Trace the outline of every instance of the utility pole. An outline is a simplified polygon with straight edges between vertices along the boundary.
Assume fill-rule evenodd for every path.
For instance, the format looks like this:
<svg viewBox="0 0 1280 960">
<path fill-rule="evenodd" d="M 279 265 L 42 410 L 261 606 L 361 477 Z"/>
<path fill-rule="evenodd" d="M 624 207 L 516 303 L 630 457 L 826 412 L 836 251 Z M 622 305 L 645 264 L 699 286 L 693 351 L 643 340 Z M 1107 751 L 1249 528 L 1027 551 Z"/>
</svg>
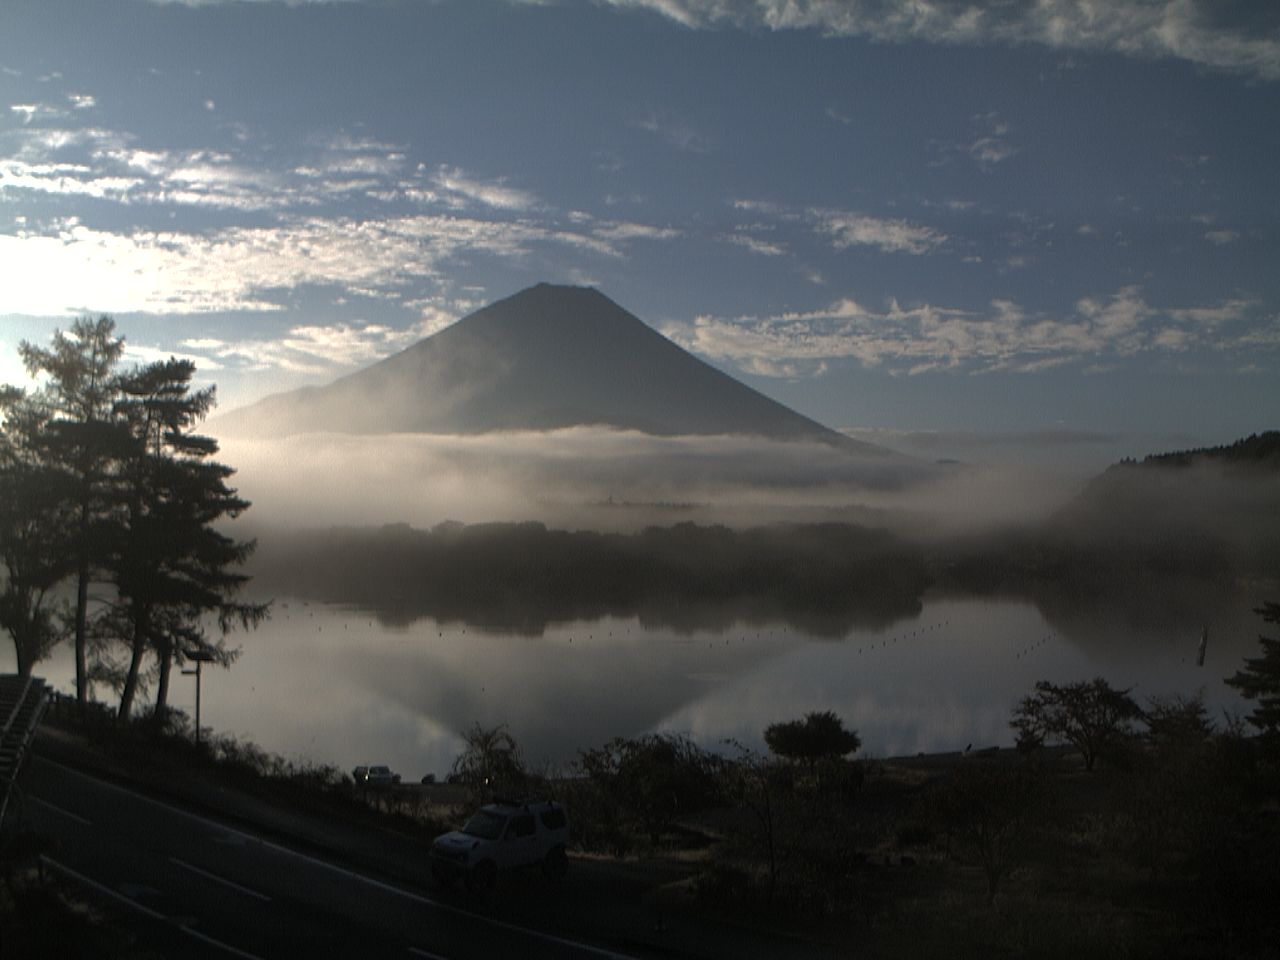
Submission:
<svg viewBox="0 0 1280 960">
<path fill-rule="evenodd" d="M 201 648 L 194 648 L 186 651 L 186 657 L 196 664 L 195 669 L 182 669 L 182 675 L 194 675 L 196 679 L 195 732 L 195 741 L 198 748 L 201 743 L 201 702 L 202 668 L 203 663 L 215 659 L 213 654 L 209 651 Z"/>
</svg>

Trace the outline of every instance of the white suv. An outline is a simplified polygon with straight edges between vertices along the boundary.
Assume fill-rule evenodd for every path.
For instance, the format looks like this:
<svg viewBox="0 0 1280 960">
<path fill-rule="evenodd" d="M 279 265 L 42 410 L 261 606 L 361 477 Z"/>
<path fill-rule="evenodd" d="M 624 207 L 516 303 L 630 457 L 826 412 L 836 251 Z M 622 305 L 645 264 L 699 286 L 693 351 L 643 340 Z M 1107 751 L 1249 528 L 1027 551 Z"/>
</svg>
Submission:
<svg viewBox="0 0 1280 960">
<path fill-rule="evenodd" d="M 433 876 L 442 884 L 464 879 L 469 890 L 482 894 L 492 887 L 500 870 L 521 866 L 540 865 L 548 877 L 561 878 L 567 869 L 566 847 L 568 842 L 569 826 L 565 809 L 553 801 L 522 801 L 498 800 L 483 807 L 472 816 L 462 830 L 443 834 L 434 840 L 429 854 Z"/>
</svg>

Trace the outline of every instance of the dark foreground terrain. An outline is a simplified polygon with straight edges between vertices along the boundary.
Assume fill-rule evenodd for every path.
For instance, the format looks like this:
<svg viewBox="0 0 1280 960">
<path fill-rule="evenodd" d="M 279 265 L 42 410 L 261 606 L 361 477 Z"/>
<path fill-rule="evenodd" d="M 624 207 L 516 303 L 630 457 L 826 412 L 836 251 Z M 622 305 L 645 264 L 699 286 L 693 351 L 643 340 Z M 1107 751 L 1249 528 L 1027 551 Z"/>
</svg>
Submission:
<svg viewBox="0 0 1280 960">
<path fill-rule="evenodd" d="M 1191 730 L 1134 738 L 1087 770 L 1075 750 L 989 751 L 878 761 L 785 765 L 747 754 L 729 762 L 678 749 L 657 764 L 629 769 L 616 758 L 658 757 L 619 740 L 609 780 L 599 775 L 603 752 L 588 752 L 576 777 L 537 784 L 569 805 L 577 844 L 567 879 L 554 883 L 535 873 L 514 873 L 482 900 L 431 882 L 425 853 L 433 835 L 459 824 L 475 800 L 466 786 L 410 784 L 361 790 L 335 770 L 294 765 L 244 744 L 196 745 L 180 736 L 75 722 L 63 709 L 48 720 L 20 782 L 20 800 L 5 825 L 0 910 L 5 957 L 287 956 L 304 955 L 430 956 L 909 957 L 1270 957 L 1280 942 L 1273 895 L 1280 881 L 1280 844 L 1273 761 L 1257 741 L 1236 731 Z"/>
</svg>

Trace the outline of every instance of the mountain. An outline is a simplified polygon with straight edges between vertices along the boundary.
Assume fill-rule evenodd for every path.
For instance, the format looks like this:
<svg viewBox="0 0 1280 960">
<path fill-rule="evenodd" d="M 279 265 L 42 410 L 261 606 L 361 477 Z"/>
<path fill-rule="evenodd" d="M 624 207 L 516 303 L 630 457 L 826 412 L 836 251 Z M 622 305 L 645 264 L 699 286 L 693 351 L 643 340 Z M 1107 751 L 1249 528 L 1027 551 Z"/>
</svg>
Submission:
<svg viewBox="0 0 1280 960">
<path fill-rule="evenodd" d="M 1229 445 L 1159 454 L 1115 464 L 1089 482 L 1081 494 L 1051 517 L 1048 530 L 1059 540 L 1088 553 L 1096 575 L 1109 575 L 1116 563 L 1139 564 L 1166 572 L 1189 572 L 1203 576 L 1272 575 L 1280 557 L 1280 431 L 1258 433 Z"/>
<path fill-rule="evenodd" d="M 481 309 L 399 353 L 330 384 L 275 395 L 218 417 L 217 430 L 238 434 L 279 436 L 320 431 L 357 434 L 415 433 L 478 434 L 500 431 L 538 431 L 589 425 L 635 430 L 660 436 L 738 434 L 785 440 L 814 440 L 865 453 L 887 453 L 880 448 L 854 441 L 777 403 L 686 352 L 595 289 L 540 284 Z"/>
</svg>

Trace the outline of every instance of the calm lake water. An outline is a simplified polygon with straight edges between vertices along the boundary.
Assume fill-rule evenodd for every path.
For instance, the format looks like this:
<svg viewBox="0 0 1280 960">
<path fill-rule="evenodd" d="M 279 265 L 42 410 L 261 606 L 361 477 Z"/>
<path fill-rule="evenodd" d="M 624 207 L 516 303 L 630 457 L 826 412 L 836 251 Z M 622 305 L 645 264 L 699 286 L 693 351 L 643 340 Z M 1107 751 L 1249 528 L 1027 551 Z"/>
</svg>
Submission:
<svg viewBox="0 0 1280 960">
<path fill-rule="evenodd" d="M 785 623 L 680 630 L 642 625 L 636 618 L 558 624 L 533 637 L 422 618 L 408 625 L 388 625 L 368 611 L 277 597 L 271 619 L 255 632 L 231 637 L 244 651 L 232 669 L 204 671 L 202 717 L 205 726 L 251 739 L 269 751 L 350 768 L 361 763 L 388 763 L 408 780 L 447 772 L 460 746 L 459 730 L 506 723 L 535 766 L 572 761 L 578 749 L 655 730 L 686 733 L 705 746 L 717 749 L 727 737 L 760 748 L 764 726 L 818 709 L 833 709 L 862 736 L 866 755 L 885 756 L 1011 745 L 1010 708 L 1042 678 L 1062 682 L 1101 676 L 1144 699 L 1155 694 L 1202 692 L 1214 712 L 1249 710 L 1221 680 L 1258 652 L 1257 637 L 1265 624 L 1251 612 L 1262 596 L 1204 599 L 1179 590 L 1173 603 L 1130 602 L 1106 606 L 1010 599 L 926 598 L 919 613 L 873 629 L 854 629 L 837 639 L 812 637 Z M 74 689 L 71 651 L 64 646 L 37 671 L 68 693 Z M 172 704 L 194 714 L 194 678 L 174 677 Z M 1211 627 L 1206 663 L 1197 668 L 1195 656 L 1203 623 Z M 0 671 L 13 670 L 11 649 L 0 651 Z"/>
</svg>

